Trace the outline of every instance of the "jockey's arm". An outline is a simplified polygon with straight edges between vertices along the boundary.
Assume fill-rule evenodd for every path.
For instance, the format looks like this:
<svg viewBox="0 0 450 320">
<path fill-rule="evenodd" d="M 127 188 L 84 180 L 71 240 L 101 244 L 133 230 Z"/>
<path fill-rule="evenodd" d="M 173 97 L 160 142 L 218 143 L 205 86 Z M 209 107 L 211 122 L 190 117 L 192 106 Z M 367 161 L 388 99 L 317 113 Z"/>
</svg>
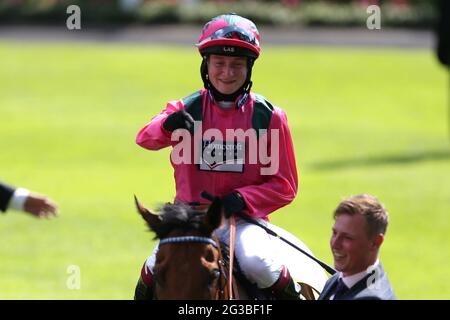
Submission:
<svg viewBox="0 0 450 320">
<path fill-rule="evenodd" d="M 276 116 L 273 117 L 267 136 L 269 140 L 269 144 L 278 144 L 278 151 L 272 157 L 272 161 L 278 161 L 277 170 L 272 174 L 268 174 L 265 183 L 258 185 L 251 185 L 235 189 L 243 198 L 247 207 L 243 212 L 252 217 L 257 218 L 265 218 L 272 212 L 288 204 L 293 201 L 297 193 L 298 187 L 298 180 L 293 142 L 287 122 L 286 114 L 280 109 L 276 109 Z M 270 140 L 270 129 L 278 129 L 279 134 L 275 141 Z"/>
</svg>

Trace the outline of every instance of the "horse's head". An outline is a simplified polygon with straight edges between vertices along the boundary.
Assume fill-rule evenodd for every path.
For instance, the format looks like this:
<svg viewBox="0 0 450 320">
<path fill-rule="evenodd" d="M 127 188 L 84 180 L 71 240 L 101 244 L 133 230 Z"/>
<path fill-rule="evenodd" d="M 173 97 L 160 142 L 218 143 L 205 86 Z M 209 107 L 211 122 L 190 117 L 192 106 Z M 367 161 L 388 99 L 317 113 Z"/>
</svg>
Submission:
<svg viewBox="0 0 450 320">
<path fill-rule="evenodd" d="M 217 299 L 222 283 L 220 261 L 220 249 L 217 240 L 212 237 L 212 232 L 222 224 L 222 204 L 220 199 L 216 198 L 207 210 L 196 210 L 183 205 L 167 204 L 162 207 L 159 215 L 153 213 L 144 207 L 136 200 L 136 204 L 139 212 L 160 241 L 154 269 L 155 290 L 153 295 L 159 299 Z"/>
</svg>

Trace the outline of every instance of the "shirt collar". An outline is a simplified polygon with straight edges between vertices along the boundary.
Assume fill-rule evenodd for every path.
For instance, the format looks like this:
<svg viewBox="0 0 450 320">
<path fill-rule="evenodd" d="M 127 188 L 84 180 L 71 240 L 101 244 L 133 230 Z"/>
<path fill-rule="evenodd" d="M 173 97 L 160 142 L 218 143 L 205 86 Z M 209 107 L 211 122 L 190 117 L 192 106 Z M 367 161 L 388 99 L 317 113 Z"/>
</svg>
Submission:
<svg viewBox="0 0 450 320">
<path fill-rule="evenodd" d="M 251 95 L 247 92 L 245 92 L 245 93 L 239 96 L 233 104 L 236 104 L 237 109 L 241 108 L 247 101 L 250 96 Z M 209 97 L 212 102 L 216 102 L 212 91 L 211 89 L 207 89 Z"/>
<path fill-rule="evenodd" d="M 373 269 L 378 267 L 379 263 L 380 263 L 378 258 L 374 264 L 369 266 L 365 271 L 345 277 L 344 277 L 342 273 L 339 274 L 339 278 L 341 278 L 345 285 L 349 288 L 353 287 L 354 285 L 368 275 L 370 273 L 366 270 L 374 270 Z"/>
</svg>

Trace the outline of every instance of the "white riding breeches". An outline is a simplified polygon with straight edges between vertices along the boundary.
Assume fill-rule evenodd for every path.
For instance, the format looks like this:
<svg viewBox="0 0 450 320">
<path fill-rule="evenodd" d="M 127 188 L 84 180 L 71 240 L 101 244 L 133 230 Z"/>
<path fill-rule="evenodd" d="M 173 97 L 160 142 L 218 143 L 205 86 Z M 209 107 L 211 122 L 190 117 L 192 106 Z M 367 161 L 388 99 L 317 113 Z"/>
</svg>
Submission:
<svg viewBox="0 0 450 320">
<path fill-rule="evenodd" d="M 282 265 L 276 258 L 276 243 L 272 237 L 263 229 L 240 218 L 236 217 L 236 225 L 235 256 L 243 272 L 249 281 L 256 283 L 260 289 L 271 287 L 277 281 L 280 276 Z M 220 239 L 220 241 L 229 245 L 230 235 L 230 226 L 227 219 L 223 225 L 215 231 L 216 236 Z M 266 226 L 266 221 L 257 218 L 258 223 Z"/>
<path fill-rule="evenodd" d="M 282 263 L 277 259 L 276 248 L 277 243 L 276 238 L 272 237 L 263 229 L 237 217 L 236 218 L 235 256 L 243 273 L 244 273 L 248 280 L 256 284 L 261 289 L 270 287 L 279 279 L 282 268 Z M 222 226 L 215 230 L 215 234 L 221 242 L 229 245 L 230 228 L 229 221 L 225 220 Z M 154 250 L 152 255 L 146 260 L 146 265 L 153 273 L 153 269 L 156 259 L 156 255 L 159 245 L 157 245 Z M 266 221 L 260 219 L 256 219 L 260 224 L 267 225 Z"/>
</svg>

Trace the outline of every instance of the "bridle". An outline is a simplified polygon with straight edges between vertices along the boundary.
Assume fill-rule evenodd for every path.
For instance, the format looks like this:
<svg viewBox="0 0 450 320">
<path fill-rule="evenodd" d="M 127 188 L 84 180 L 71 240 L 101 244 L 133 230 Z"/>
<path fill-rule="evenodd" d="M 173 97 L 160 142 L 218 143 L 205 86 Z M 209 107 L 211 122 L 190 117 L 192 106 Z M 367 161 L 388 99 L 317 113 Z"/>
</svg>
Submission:
<svg viewBox="0 0 450 320">
<path fill-rule="evenodd" d="M 159 241 L 159 246 L 166 244 L 185 243 L 187 242 L 202 243 L 210 244 L 217 248 L 219 248 L 219 247 L 216 241 L 215 241 L 211 238 L 207 237 L 193 236 L 181 236 L 177 237 L 173 237 L 165 238 Z"/>
<path fill-rule="evenodd" d="M 217 291 L 215 294 L 215 299 L 221 300 L 228 299 L 229 295 L 229 290 L 227 286 L 227 280 L 225 268 L 225 263 L 222 254 L 219 241 L 214 237 L 188 236 L 179 236 L 175 237 L 170 237 L 159 240 L 159 246 L 166 244 L 192 243 L 201 243 L 210 244 L 217 249 L 219 254 L 219 258 L 218 262 L 220 274 L 218 281 L 219 281 L 219 286 Z"/>
</svg>

